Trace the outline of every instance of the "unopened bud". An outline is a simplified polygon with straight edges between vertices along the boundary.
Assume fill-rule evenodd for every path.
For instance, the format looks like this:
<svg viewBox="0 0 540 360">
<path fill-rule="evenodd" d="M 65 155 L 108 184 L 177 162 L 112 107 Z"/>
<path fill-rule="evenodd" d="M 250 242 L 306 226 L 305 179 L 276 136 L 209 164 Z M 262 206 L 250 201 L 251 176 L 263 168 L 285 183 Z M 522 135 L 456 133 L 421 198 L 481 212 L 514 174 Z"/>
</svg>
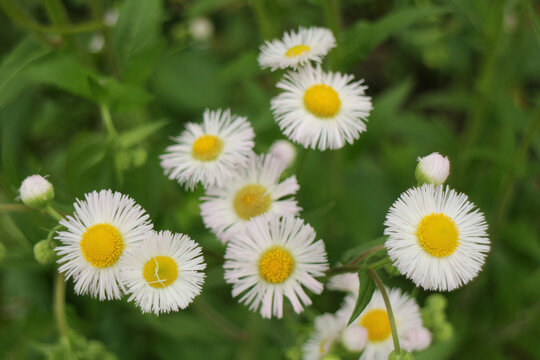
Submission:
<svg viewBox="0 0 540 360">
<path fill-rule="evenodd" d="M 436 152 L 422 158 L 418 158 L 418 163 L 415 174 L 417 180 L 420 185 L 427 183 L 431 183 L 437 185 L 443 184 L 446 180 L 449 174 L 450 170 L 450 163 L 447 157 L 445 157 Z"/>
<path fill-rule="evenodd" d="M 39 175 L 33 175 L 28 177 L 23 181 L 19 190 L 20 198 L 23 202 L 25 204 L 31 207 L 38 209 L 42 208 L 46 206 L 53 200 L 54 196 L 54 188 L 52 184 L 43 177 Z"/>
<path fill-rule="evenodd" d="M 280 160 L 287 168 L 290 167 L 295 160 L 296 156 L 296 149 L 293 144 L 286 140 L 276 140 L 272 145 L 269 150 L 269 154 Z"/>
<path fill-rule="evenodd" d="M 47 265 L 53 263 L 55 259 L 56 255 L 54 251 L 55 246 L 53 242 L 49 240 L 42 240 L 35 244 L 33 250 L 35 259 L 39 263 L 43 265 Z"/>
</svg>

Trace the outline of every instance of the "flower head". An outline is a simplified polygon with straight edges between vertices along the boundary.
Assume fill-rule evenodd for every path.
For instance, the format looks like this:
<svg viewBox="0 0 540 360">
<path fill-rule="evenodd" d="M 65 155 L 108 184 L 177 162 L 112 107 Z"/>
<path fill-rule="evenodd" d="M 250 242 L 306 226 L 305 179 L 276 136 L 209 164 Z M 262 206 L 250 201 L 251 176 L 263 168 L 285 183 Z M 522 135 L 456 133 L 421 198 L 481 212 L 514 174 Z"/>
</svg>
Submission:
<svg viewBox="0 0 540 360">
<path fill-rule="evenodd" d="M 484 215 L 479 211 L 474 209 L 475 205 L 468 201 L 467 195 L 458 193 L 447 187 L 427 184 L 404 192 L 390 209 L 386 217 L 384 234 L 388 236 L 385 246 L 391 259 L 398 270 L 417 285 L 430 290 L 449 291 L 459 287 L 475 278 L 482 266 L 490 247 Z"/>
<path fill-rule="evenodd" d="M 315 326 L 315 330 L 303 347 L 304 356 L 303 360 L 319 360 L 321 359 L 330 352 L 335 341 L 339 339 L 341 332 L 345 326 L 344 320 L 332 314 L 324 314 L 317 317 L 314 322 Z"/>
<path fill-rule="evenodd" d="M 286 140 L 276 140 L 271 146 L 269 150 L 269 154 L 282 161 L 287 169 L 289 167 L 294 163 L 296 156 L 296 149 L 293 144 Z"/>
<path fill-rule="evenodd" d="M 55 249 L 59 257 L 58 261 L 61 265 L 59 271 L 65 274 L 67 278 L 74 277 L 76 294 L 89 294 L 102 300 L 107 299 L 119 299 L 122 294 L 123 286 L 119 279 L 119 267 L 125 256 L 125 252 L 143 240 L 146 232 L 152 229 L 148 214 L 128 196 L 107 190 L 85 194 L 85 200 L 79 200 L 74 204 L 75 210 L 73 216 L 68 216 L 60 222 L 67 230 L 58 232 L 56 238 L 63 244 Z"/>
<path fill-rule="evenodd" d="M 216 186 L 207 189 L 206 196 L 202 198 L 201 209 L 201 214 L 206 227 L 210 228 L 222 242 L 226 242 L 243 229 L 246 222 L 252 218 L 264 214 L 273 214 L 285 216 L 295 216 L 300 210 L 295 200 L 289 197 L 297 192 L 299 188 L 295 176 L 290 177 L 279 183 L 280 177 L 285 167 L 281 161 L 270 155 L 255 155 L 250 158 L 247 167 L 238 170 L 236 174 L 222 187 Z"/>
<path fill-rule="evenodd" d="M 185 131 L 181 133 L 179 137 L 174 138 L 175 144 L 167 147 L 165 154 L 161 155 L 161 165 L 170 179 L 175 179 L 189 189 L 193 189 L 198 182 L 202 183 L 204 187 L 221 186 L 232 177 L 238 167 L 246 166 L 254 145 L 253 139 L 255 135 L 251 126 L 245 117 L 239 117 L 235 115 L 231 115 L 230 110 L 220 110 L 212 111 L 208 110 L 203 113 L 203 124 L 187 123 Z"/>
<path fill-rule="evenodd" d="M 314 27 L 308 28 L 300 27 L 297 32 L 293 30 L 288 33 L 285 33 L 283 39 L 279 40 L 266 41 L 261 48 L 261 52 L 258 59 L 259 63 L 262 68 L 269 68 L 273 71 L 279 68 L 283 69 L 289 67 L 296 68 L 312 61 L 320 63 L 324 57 L 332 48 L 336 46 L 336 41 L 331 31 L 325 28 Z"/>
<path fill-rule="evenodd" d="M 323 275 L 328 268 L 326 251 L 322 240 L 315 241 L 316 235 L 312 227 L 297 218 L 268 215 L 257 217 L 246 223 L 245 231 L 239 233 L 228 243 L 225 257 L 226 261 L 224 265 L 226 282 L 233 284 L 232 293 L 234 297 L 241 296 L 239 301 L 249 306 L 251 310 L 260 312 L 265 319 L 274 316 L 279 318 L 283 317 L 283 296 L 288 297 L 296 313 L 300 313 L 305 305 L 310 305 L 311 301 L 305 292 L 304 287 L 317 294 L 322 293 L 323 285 L 314 278 Z"/>
<path fill-rule="evenodd" d="M 276 121 L 285 135 L 294 142 L 298 143 L 307 148 L 323 150 L 330 149 L 339 149 L 347 143 L 352 144 L 366 129 L 367 118 L 372 108 L 370 97 L 365 95 L 366 86 L 362 85 L 362 81 L 354 81 L 353 75 L 343 75 L 339 73 L 323 72 L 320 66 L 314 68 L 309 65 L 297 71 L 290 71 L 276 86 L 285 90 L 271 101 L 271 107 Z"/>
<path fill-rule="evenodd" d="M 141 308 L 143 313 L 153 312 L 157 315 L 161 313 L 166 313 L 186 308 L 201 291 L 205 275 L 202 271 L 206 268 L 202 254 L 202 249 L 186 235 L 180 234 L 174 234 L 169 231 L 156 232 L 150 231 L 145 234 L 145 239 L 138 247 L 134 248 L 126 254 L 126 260 L 121 270 L 121 276 L 130 296 L 128 301 L 133 301 Z"/>
</svg>

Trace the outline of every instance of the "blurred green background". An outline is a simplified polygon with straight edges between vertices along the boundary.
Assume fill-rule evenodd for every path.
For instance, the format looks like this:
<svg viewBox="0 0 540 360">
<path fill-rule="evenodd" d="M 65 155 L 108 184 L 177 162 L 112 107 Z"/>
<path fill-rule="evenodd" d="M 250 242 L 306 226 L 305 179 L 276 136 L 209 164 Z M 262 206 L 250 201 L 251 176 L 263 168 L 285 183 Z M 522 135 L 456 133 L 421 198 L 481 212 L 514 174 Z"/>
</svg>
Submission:
<svg viewBox="0 0 540 360">
<path fill-rule="evenodd" d="M 120 359 L 297 359 L 317 314 L 337 311 L 344 295 L 329 291 L 313 298 L 315 304 L 298 316 L 288 306 L 284 320 L 265 320 L 232 299 L 221 268 L 224 246 L 203 227 L 198 208 L 201 188 L 190 194 L 164 176 L 157 158 L 188 121 L 200 121 L 204 108 L 230 107 L 234 113 L 248 116 L 255 129 L 257 152 L 265 152 L 274 140 L 283 138 L 269 111 L 269 100 L 279 92 L 274 86 L 282 74 L 260 70 L 257 63 L 258 45 L 300 25 L 330 27 L 339 42 L 323 65 L 330 70 L 347 72 L 364 79 L 375 104 L 366 131 L 357 142 L 338 151 L 309 152 L 299 177 L 302 215 L 326 242 L 331 265 L 340 260 L 346 251 L 381 235 L 386 211 L 401 192 L 414 185 L 415 158 L 437 151 L 450 157 L 452 169 L 448 184 L 466 194 L 486 213 L 493 247 L 483 271 L 475 281 L 449 294 L 448 317 L 454 327 L 454 337 L 417 356 L 424 359 L 540 359 L 540 239 L 540 135 L 540 3 L 516 0 L 304 0 L 125 0 L 0 0 L 0 162 L 0 239 L 7 251 L 0 265 L 0 359 L 37 359 L 62 353 L 52 311 L 55 265 L 41 266 L 34 260 L 32 248 L 56 223 L 15 201 L 21 181 L 30 174 L 49 175 L 56 188 L 55 208 L 70 214 L 74 199 L 94 189 L 110 188 L 129 194 L 150 213 L 156 228 L 188 233 L 204 247 L 208 270 L 203 292 L 186 311 L 161 316 L 145 315 L 126 301 L 101 302 L 74 294 L 71 280 L 67 286 L 67 311 L 69 326 L 97 349 L 103 345 Z M 110 107 L 118 137 L 111 137 L 100 116 L 100 103 Z M 386 280 L 390 284 L 411 291 L 413 284 L 401 277 Z M 421 305 L 429 292 L 417 290 L 417 298 Z"/>
</svg>

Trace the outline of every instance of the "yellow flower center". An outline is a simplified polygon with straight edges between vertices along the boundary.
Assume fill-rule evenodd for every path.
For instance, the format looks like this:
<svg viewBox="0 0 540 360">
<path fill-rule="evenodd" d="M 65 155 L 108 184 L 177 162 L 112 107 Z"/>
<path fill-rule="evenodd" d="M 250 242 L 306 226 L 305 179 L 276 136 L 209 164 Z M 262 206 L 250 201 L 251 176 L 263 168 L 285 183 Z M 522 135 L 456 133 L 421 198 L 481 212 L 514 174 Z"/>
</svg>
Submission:
<svg viewBox="0 0 540 360">
<path fill-rule="evenodd" d="M 270 196 L 267 192 L 266 188 L 258 184 L 251 184 L 245 186 L 238 191 L 235 196 L 233 201 L 234 209 L 238 216 L 243 219 L 246 220 L 264 213 L 268 210 L 271 204 L 271 200 Z"/>
<path fill-rule="evenodd" d="M 298 56 L 305 52 L 310 50 L 310 47 L 306 45 L 300 44 L 302 45 L 297 45 L 292 47 L 288 49 L 285 55 L 290 58 L 293 58 Z"/>
<path fill-rule="evenodd" d="M 452 254 L 457 248 L 459 244 L 459 231 L 454 221 L 448 216 L 442 213 L 433 214 L 423 217 L 417 230 L 417 235 L 419 243 L 426 252 L 435 257 L 445 257 Z"/>
<path fill-rule="evenodd" d="M 386 311 L 382 309 L 373 309 L 366 313 L 362 318 L 359 324 L 365 328 L 366 328 L 368 335 L 368 339 L 372 342 L 377 342 L 382 341 L 388 338 L 391 334 L 391 330 L 389 318 Z"/>
<path fill-rule="evenodd" d="M 294 260 L 288 251 L 280 247 L 275 246 L 265 251 L 260 258 L 258 264 L 260 276 L 269 283 L 283 283 L 290 275 L 293 271 L 295 266 Z"/>
<path fill-rule="evenodd" d="M 216 136 L 212 135 L 202 135 L 194 141 L 192 150 L 192 154 L 195 159 L 202 161 L 210 161 L 214 160 L 218 157 L 221 152 L 223 147 L 223 143 L 221 139 Z"/>
<path fill-rule="evenodd" d="M 178 268 L 177 264 L 171 257 L 165 256 L 155 256 L 148 261 L 145 265 L 143 270 L 143 274 L 145 279 L 150 286 L 156 288 L 162 288 L 166 287 L 170 285 L 177 279 L 178 275 Z"/>
<path fill-rule="evenodd" d="M 121 255 L 124 245 L 121 235 L 117 228 L 109 224 L 101 223 L 87 228 L 81 239 L 80 246 L 83 257 L 92 265 L 99 268 L 111 266 L 111 265 L 115 264 Z"/>
<path fill-rule="evenodd" d="M 323 84 L 311 85 L 305 92 L 304 97 L 304 102 L 307 109 L 316 116 L 322 118 L 329 118 L 335 116 L 340 109 L 341 102 L 338 93 L 330 86 Z"/>
</svg>

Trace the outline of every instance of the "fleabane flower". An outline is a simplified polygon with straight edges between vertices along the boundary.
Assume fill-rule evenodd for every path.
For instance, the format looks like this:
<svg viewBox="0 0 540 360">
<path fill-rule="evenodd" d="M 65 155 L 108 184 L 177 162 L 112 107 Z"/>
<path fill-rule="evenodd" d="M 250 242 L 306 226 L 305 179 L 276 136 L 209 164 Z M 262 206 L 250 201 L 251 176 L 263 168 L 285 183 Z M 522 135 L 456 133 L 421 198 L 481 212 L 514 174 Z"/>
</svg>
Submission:
<svg viewBox="0 0 540 360">
<path fill-rule="evenodd" d="M 398 270 L 417 285 L 429 290 L 449 291 L 459 287 L 475 278 L 483 265 L 490 248 L 486 224 L 483 213 L 476 209 L 474 204 L 470 202 L 465 194 L 458 193 L 448 187 L 427 184 L 420 187 L 413 188 L 403 193 L 390 209 L 386 217 L 384 234 L 388 236 L 385 246 L 391 259 Z"/>
<path fill-rule="evenodd" d="M 283 39 L 275 39 L 271 41 L 267 41 L 260 48 L 261 52 L 258 59 L 259 63 L 262 68 L 270 68 L 272 72 L 277 69 L 283 69 L 289 67 L 296 68 L 312 61 L 320 63 L 329 51 L 336 46 L 336 41 L 331 31 L 325 28 L 317 27 L 303 28 L 305 27 L 299 27 L 298 31 L 291 30 L 289 33 L 285 33 Z"/>
<path fill-rule="evenodd" d="M 346 348 L 352 351 L 357 352 L 362 351 L 361 360 L 386 360 L 394 348 L 389 317 L 381 294 L 377 289 L 374 293 L 369 303 L 360 315 L 343 331 L 342 340 Z M 411 330 L 422 326 L 422 322 L 419 308 L 415 300 L 403 293 L 398 289 L 390 289 L 388 294 L 394 315 L 398 337 L 401 343 L 405 338 L 405 335 Z M 336 314 L 347 322 L 352 314 L 358 295 L 348 295 L 345 300 L 342 308 Z"/>
<path fill-rule="evenodd" d="M 73 216 L 68 216 L 59 222 L 67 229 L 63 231 L 58 231 L 56 237 L 62 244 L 55 249 L 59 257 L 58 261 L 61 265 L 58 271 L 65 274 L 67 278 L 73 277 L 75 284 L 74 290 L 78 294 L 88 294 L 101 300 L 108 299 L 119 299 L 122 294 L 123 287 L 119 279 L 119 269 L 127 251 L 144 239 L 144 234 L 152 228 L 148 214 L 128 196 L 108 190 L 92 191 L 85 195 L 85 200 L 78 200 L 74 205 L 75 211 Z"/>
<path fill-rule="evenodd" d="M 279 217 L 275 215 L 268 215 L 254 218 L 246 224 L 244 231 L 239 233 L 227 246 L 225 257 L 226 261 L 224 265 L 226 282 L 233 285 L 232 294 L 235 298 L 240 296 L 239 302 L 246 304 L 253 311 L 259 311 L 264 318 L 270 318 L 274 316 L 279 318 L 283 317 L 283 296 L 287 297 L 296 313 L 300 313 L 304 307 L 311 304 L 311 300 L 305 292 L 304 287 L 316 294 L 322 293 L 323 285 L 315 278 L 323 275 L 328 268 L 327 256 L 324 245 L 322 240 L 315 241 L 316 235 L 312 227 L 304 223 L 301 219 L 290 217 Z"/>
<path fill-rule="evenodd" d="M 269 214 L 295 216 L 299 211 L 296 200 L 288 197 L 297 193 L 299 188 L 295 175 L 279 182 L 280 177 L 285 168 L 284 163 L 270 155 L 252 155 L 246 167 L 240 169 L 223 187 L 215 186 L 207 189 L 205 196 L 201 198 L 201 213 L 205 226 L 212 230 L 222 242 L 227 242 L 233 236 L 242 230 L 246 222 L 252 218 L 264 214 Z"/>
<path fill-rule="evenodd" d="M 52 184 L 45 178 L 39 175 L 33 175 L 28 177 L 23 181 L 19 190 L 19 196 L 23 203 L 30 207 L 38 209 L 42 208 L 46 206 L 53 200 L 54 196 L 54 188 Z"/>
<path fill-rule="evenodd" d="M 152 312 L 157 315 L 186 308 L 201 291 L 205 276 L 203 271 L 206 266 L 202 254 L 202 248 L 187 235 L 172 233 L 168 231 L 155 232 L 150 230 L 145 236 L 145 240 L 137 247 L 129 251 L 126 255 L 126 260 L 121 270 L 121 277 L 130 296 L 128 301 L 134 301 L 137 306 L 141 308 L 143 313 Z"/>
<path fill-rule="evenodd" d="M 340 318 L 332 314 L 324 314 L 315 318 L 314 323 L 315 327 L 314 331 L 308 340 L 303 346 L 304 360 L 319 360 L 324 358 L 331 350 L 336 340 L 338 340 L 341 332 L 345 326 L 346 323 Z"/>
<path fill-rule="evenodd" d="M 436 152 L 426 156 L 418 159 L 418 164 L 415 172 L 416 178 L 419 184 L 431 183 L 437 185 L 443 184 L 446 180 L 449 174 L 450 170 L 450 163 L 447 157 L 445 157 Z"/>
<path fill-rule="evenodd" d="M 161 165 L 170 179 L 175 179 L 187 188 L 192 190 L 199 181 L 205 188 L 216 185 L 221 186 L 234 174 L 236 168 L 245 166 L 254 146 L 254 132 L 246 117 L 241 117 L 231 114 L 230 110 L 221 110 L 211 111 L 207 109 L 204 113 L 202 124 L 188 123 L 185 130 L 173 140 L 177 143 L 166 148 L 165 154 L 161 155 Z"/>
<path fill-rule="evenodd" d="M 285 90 L 271 101 L 271 107 L 274 117 L 284 134 L 294 142 L 298 143 L 307 148 L 317 149 L 321 150 L 342 148 L 346 143 L 352 144 L 366 129 L 367 118 L 372 108 L 371 98 L 365 95 L 366 86 L 362 85 L 363 81 L 354 81 L 354 76 L 322 71 L 321 66 L 313 67 L 309 65 L 296 71 L 290 71 L 276 86 Z"/>
<path fill-rule="evenodd" d="M 290 142 L 286 140 L 278 140 L 273 143 L 269 149 L 268 153 L 283 162 L 286 168 L 290 167 L 294 163 L 296 156 L 296 149 L 294 145 Z"/>
</svg>

